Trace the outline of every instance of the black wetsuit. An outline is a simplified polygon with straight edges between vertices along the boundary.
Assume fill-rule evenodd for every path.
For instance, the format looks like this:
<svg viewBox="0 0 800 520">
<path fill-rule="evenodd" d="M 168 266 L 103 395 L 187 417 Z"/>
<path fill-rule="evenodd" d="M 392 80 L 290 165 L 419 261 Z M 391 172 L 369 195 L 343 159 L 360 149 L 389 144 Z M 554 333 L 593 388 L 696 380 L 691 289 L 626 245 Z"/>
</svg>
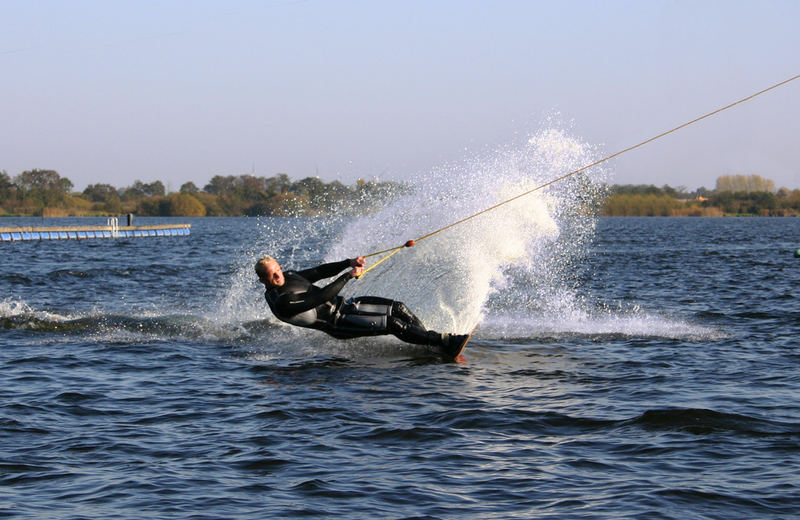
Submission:
<svg viewBox="0 0 800 520">
<path fill-rule="evenodd" d="M 350 272 L 346 272 L 325 287 L 318 287 L 312 284 L 322 279 L 331 277 L 350 267 L 349 259 L 344 261 L 325 264 L 306 270 L 284 272 L 285 283 L 280 287 L 267 287 L 265 298 L 274 315 L 281 320 L 294 325 L 320 330 L 340 339 L 391 334 L 409 343 L 437 346 L 442 345 L 444 340 L 441 334 L 426 329 L 420 320 L 409 311 L 403 303 L 379 297 L 365 296 L 345 299 L 338 294 L 352 277 Z"/>
</svg>

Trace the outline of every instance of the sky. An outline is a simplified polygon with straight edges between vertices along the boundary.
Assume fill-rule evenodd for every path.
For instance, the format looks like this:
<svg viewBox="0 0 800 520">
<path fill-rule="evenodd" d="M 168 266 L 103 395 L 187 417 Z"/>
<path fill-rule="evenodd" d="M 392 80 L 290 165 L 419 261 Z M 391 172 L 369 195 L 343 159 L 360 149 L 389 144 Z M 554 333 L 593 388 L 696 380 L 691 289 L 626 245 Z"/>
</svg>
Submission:
<svg viewBox="0 0 800 520">
<path fill-rule="evenodd" d="M 486 1 L 160 0 L 154 1 L 0 0 L 0 169 L 12 176 L 34 168 L 55 170 L 81 190 L 94 182 L 120 187 L 159 180 L 174 192 L 189 180 L 202 188 L 214 175 L 288 175 L 295 180 L 310 176 L 351 184 L 357 179 L 404 180 L 475 154 L 518 145 L 553 120 L 606 156 L 800 73 L 799 1 L 610 0 L 602 1 Z M 774 181 L 777 187 L 800 188 L 800 82 L 796 81 L 610 162 L 612 183 L 713 188 L 720 175 L 756 174 Z"/>
</svg>

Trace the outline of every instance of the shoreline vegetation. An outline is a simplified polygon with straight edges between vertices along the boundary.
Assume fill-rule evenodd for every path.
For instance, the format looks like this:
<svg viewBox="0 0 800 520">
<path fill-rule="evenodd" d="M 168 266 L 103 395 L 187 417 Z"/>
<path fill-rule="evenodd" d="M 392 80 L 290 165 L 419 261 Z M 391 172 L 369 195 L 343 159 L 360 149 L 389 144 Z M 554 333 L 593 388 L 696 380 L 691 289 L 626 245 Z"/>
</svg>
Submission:
<svg viewBox="0 0 800 520">
<path fill-rule="evenodd" d="M 81 192 L 73 191 L 73 183 L 53 170 L 33 169 L 12 177 L 5 171 L 0 171 L 0 216 L 32 216 L 55 217 L 82 216 L 111 216 L 131 213 L 143 216 L 318 216 L 334 213 L 356 215 L 375 211 L 394 198 L 412 193 L 412 187 L 405 183 L 358 180 L 354 185 L 348 186 L 338 181 L 326 183 L 315 177 L 307 177 L 293 182 L 286 173 L 263 178 L 250 175 L 215 176 L 201 189 L 192 182 L 184 183 L 177 192 L 168 192 L 161 180 L 146 184 L 138 180 L 128 187 L 116 188 L 108 184 L 91 184 Z M 754 175 L 725 175 L 717 179 L 715 190 L 702 188 L 689 192 L 683 187 L 644 185 L 621 185 L 605 186 L 605 197 L 596 212 L 601 216 L 685 216 L 706 217 L 735 216 L 800 216 L 800 189 L 775 188 L 773 181 Z"/>
</svg>

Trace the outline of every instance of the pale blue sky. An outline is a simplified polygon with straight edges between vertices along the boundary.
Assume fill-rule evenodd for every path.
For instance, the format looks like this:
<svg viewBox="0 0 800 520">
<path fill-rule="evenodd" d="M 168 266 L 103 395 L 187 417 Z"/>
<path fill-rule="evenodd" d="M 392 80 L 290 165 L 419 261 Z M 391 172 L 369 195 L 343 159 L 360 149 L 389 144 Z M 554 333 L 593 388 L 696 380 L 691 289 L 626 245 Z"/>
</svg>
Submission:
<svg viewBox="0 0 800 520">
<path fill-rule="evenodd" d="M 175 190 L 189 180 L 202 187 L 213 175 L 286 173 L 296 179 L 311 175 L 349 183 L 360 177 L 398 180 L 499 147 L 516 146 L 554 112 L 573 135 L 609 154 L 800 72 L 800 1 L 375 1 L 68 1 L 0 0 L 0 168 L 12 176 L 31 168 L 55 169 L 82 190 L 89 183 L 107 182 L 118 187 L 161 179 Z M 800 189 L 800 79 L 751 102 L 613 161 L 613 182 L 713 188 L 716 177 L 725 174 L 760 174 L 783 186 Z"/>
</svg>

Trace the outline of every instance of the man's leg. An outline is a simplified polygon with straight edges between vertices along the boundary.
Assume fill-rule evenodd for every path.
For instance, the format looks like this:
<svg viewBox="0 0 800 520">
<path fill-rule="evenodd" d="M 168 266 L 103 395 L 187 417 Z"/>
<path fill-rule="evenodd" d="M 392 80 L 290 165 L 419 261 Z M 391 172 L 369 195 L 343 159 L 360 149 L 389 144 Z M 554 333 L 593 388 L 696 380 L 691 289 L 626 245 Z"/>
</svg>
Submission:
<svg viewBox="0 0 800 520">
<path fill-rule="evenodd" d="M 363 296 L 348 300 L 341 310 L 334 330 L 328 333 L 340 338 L 391 334 L 408 343 L 430 346 L 444 347 L 445 351 L 459 348 L 466 339 L 467 335 L 442 334 L 425 328 L 421 321 L 402 303 L 384 298 L 368 296 Z"/>
<path fill-rule="evenodd" d="M 391 315 L 399 318 L 416 326 L 421 328 L 426 329 L 426 328 L 419 318 L 415 315 L 406 307 L 404 303 L 398 301 L 394 301 L 392 305 Z"/>
<path fill-rule="evenodd" d="M 348 304 L 354 306 L 358 314 L 385 314 L 389 316 L 393 316 L 421 328 L 426 329 L 421 320 L 410 311 L 404 303 L 386 298 L 371 296 L 361 296 L 348 300 Z"/>
<path fill-rule="evenodd" d="M 431 346 L 442 346 L 444 343 L 443 335 L 437 332 L 431 330 L 427 330 L 414 324 L 402 320 L 394 316 L 390 316 L 387 321 L 388 331 L 403 341 L 410 343 Z"/>
<path fill-rule="evenodd" d="M 391 334 L 406 342 L 417 344 L 433 346 L 441 346 L 443 342 L 442 334 L 434 331 L 428 331 L 417 317 L 401 302 L 379 297 L 369 296 L 363 296 L 349 299 L 342 308 L 339 317 L 336 322 L 336 327 L 338 334 L 363 335 Z"/>
</svg>

